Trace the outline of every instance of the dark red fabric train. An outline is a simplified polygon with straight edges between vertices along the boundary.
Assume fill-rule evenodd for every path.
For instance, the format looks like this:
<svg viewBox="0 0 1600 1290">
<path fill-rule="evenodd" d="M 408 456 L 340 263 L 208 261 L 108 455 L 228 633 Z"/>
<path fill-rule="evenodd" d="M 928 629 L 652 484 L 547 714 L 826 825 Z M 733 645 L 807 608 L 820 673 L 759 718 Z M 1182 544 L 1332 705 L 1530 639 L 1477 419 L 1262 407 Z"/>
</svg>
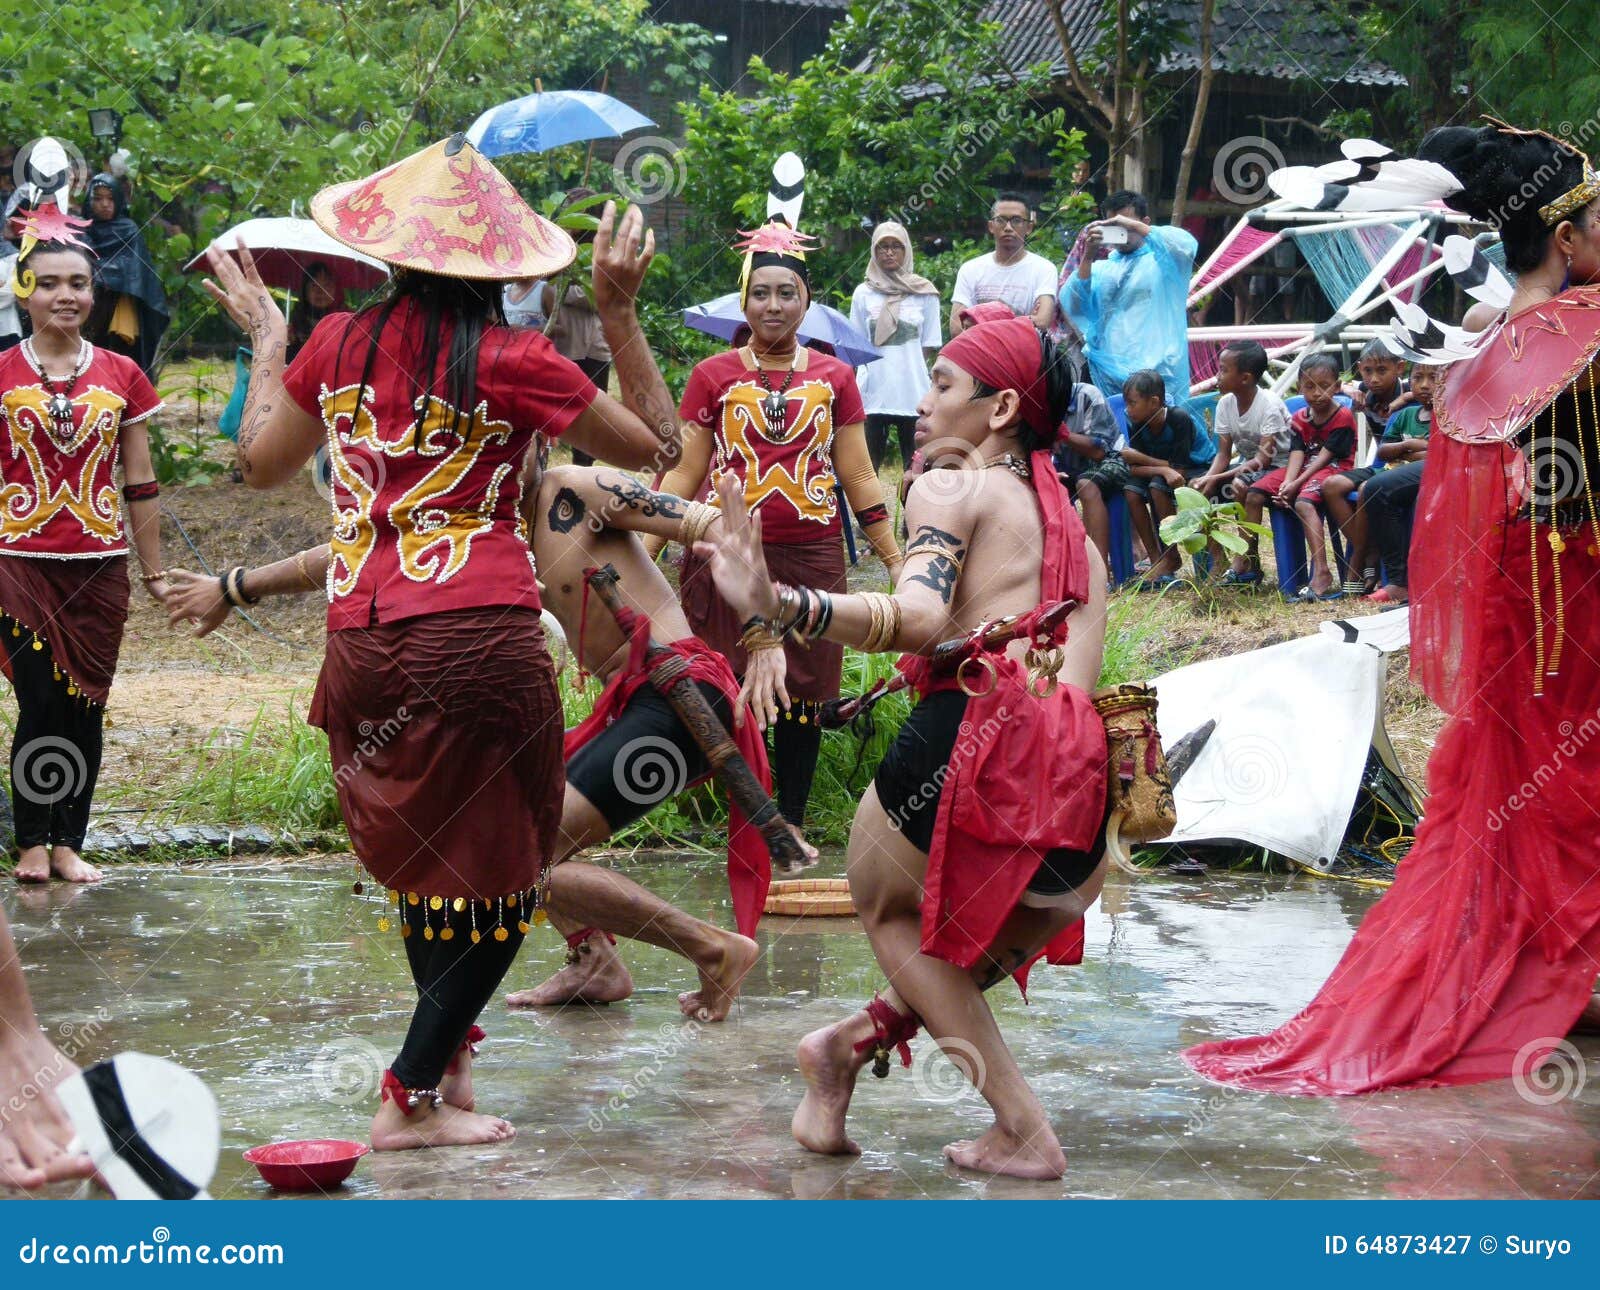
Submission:
<svg viewBox="0 0 1600 1290">
<path fill-rule="evenodd" d="M 1452 365 L 1439 396 L 1412 540 L 1412 673 L 1449 716 L 1429 763 L 1426 816 L 1390 890 L 1368 914 L 1330 978 L 1309 1006 L 1271 1035 L 1200 1045 L 1184 1057 L 1205 1078 L 1245 1088 L 1295 1094 L 1354 1094 L 1385 1088 L 1455 1085 L 1530 1075 L 1563 1040 L 1591 997 L 1600 963 L 1600 522 L 1588 515 L 1581 478 L 1574 474 L 1561 495 L 1580 499 L 1558 528 L 1528 519 L 1529 471 L 1517 440 L 1531 423 L 1565 437 L 1587 423 L 1600 434 L 1600 407 L 1573 383 L 1600 354 L 1600 289 L 1585 286 L 1512 316 L 1473 358 Z M 1555 445 L 1552 468 L 1582 459 L 1567 441 Z M 1560 636 L 1566 643 L 1558 667 L 1549 653 Z"/>
</svg>

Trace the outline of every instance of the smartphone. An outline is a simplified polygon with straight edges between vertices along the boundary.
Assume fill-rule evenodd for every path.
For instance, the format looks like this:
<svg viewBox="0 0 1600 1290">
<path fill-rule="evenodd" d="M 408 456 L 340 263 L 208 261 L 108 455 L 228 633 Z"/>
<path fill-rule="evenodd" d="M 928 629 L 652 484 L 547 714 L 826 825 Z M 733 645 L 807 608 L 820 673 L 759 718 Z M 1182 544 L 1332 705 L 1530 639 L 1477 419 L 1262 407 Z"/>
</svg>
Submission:
<svg viewBox="0 0 1600 1290">
<path fill-rule="evenodd" d="M 1109 224 L 1102 227 L 1101 232 L 1101 242 L 1103 246 L 1116 247 L 1122 247 L 1128 245 L 1128 231 L 1125 227 L 1115 224 Z"/>
</svg>

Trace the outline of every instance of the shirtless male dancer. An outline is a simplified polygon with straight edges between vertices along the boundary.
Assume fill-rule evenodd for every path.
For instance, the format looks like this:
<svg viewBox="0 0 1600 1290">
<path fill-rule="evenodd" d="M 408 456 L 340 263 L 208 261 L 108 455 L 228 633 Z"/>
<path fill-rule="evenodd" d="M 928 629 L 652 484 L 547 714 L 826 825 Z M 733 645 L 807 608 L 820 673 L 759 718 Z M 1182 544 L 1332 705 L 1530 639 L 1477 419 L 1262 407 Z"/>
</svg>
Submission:
<svg viewBox="0 0 1600 1290">
<path fill-rule="evenodd" d="M 570 730 L 560 843 L 552 864 L 544 907 L 552 925 L 569 940 L 569 962 L 541 986 L 509 995 L 511 1007 L 613 1002 L 629 997 L 633 982 L 611 938 L 623 936 L 672 950 L 696 965 L 700 987 L 679 996 L 683 1014 L 703 1022 L 722 1021 L 759 952 L 753 939 L 692 917 L 619 873 L 569 858 L 600 843 L 708 773 L 706 760 L 672 707 L 645 682 L 630 695 L 611 721 L 575 750 Z M 719 524 L 714 509 L 648 490 L 630 475 L 610 468 L 555 467 L 528 481 L 523 495 L 545 606 L 555 615 L 584 668 L 602 681 L 623 683 L 633 650 L 614 617 L 594 596 L 585 600 L 584 571 L 610 563 L 620 576 L 617 592 L 630 609 L 647 619 L 651 638 L 686 655 L 702 694 L 730 733 L 750 725 L 741 748 L 758 779 L 767 779 L 761 732 L 785 704 L 782 650 L 758 653 L 741 687 L 724 660 L 692 637 L 673 589 L 645 553 L 639 535 L 652 534 L 678 541 Z M 765 846 L 755 829 L 733 830 L 729 863 L 738 923 L 752 931 L 765 893 Z M 247 598 L 301 594 L 323 585 L 328 548 L 324 545 L 243 574 Z M 168 614 L 173 627 L 193 622 L 198 636 L 216 629 L 231 611 L 215 578 L 177 570 Z M 632 758 L 661 765 L 664 751 L 672 773 L 655 774 Z M 757 884 L 750 847 L 758 848 L 762 876 Z"/>
<path fill-rule="evenodd" d="M 920 404 L 916 439 L 931 469 L 908 492 L 908 558 L 894 594 L 843 595 L 775 585 L 767 575 L 759 532 L 734 488 L 722 486 L 723 526 L 698 548 L 711 562 L 717 588 L 740 615 L 765 620 L 769 631 L 835 639 L 859 649 L 911 651 L 900 666 L 921 696 L 857 809 L 848 849 L 851 892 L 890 988 L 860 1012 L 804 1037 L 797 1056 L 808 1089 L 792 1120 L 795 1139 L 814 1152 L 856 1154 L 844 1123 L 858 1072 L 876 1054 L 883 1074 L 892 1049 L 909 1065 L 908 1039 L 923 1025 L 993 1108 L 995 1123 L 981 1138 L 947 1145 L 944 1155 L 968 1169 L 1033 1178 L 1060 1178 L 1066 1161 L 1044 1107 L 1023 1079 L 982 992 L 1048 950 L 1054 963 L 1081 958 L 1081 917 L 1101 891 L 1105 872 L 1106 746 L 1104 727 L 1089 698 L 1103 664 L 1105 571 L 1051 465 L 1048 450 L 1072 394 L 1067 366 L 1027 319 L 981 323 L 948 343 L 932 370 L 932 386 Z M 969 661 L 960 672 L 970 695 L 928 663 L 934 647 L 1004 615 L 1029 615 L 1029 638 Z M 1061 633 L 1040 632 L 1036 606 L 1073 600 L 1063 656 L 1050 653 Z M 1061 682 L 1051 691 L 1038 674 L 1041 664 Z"/>
</svg>

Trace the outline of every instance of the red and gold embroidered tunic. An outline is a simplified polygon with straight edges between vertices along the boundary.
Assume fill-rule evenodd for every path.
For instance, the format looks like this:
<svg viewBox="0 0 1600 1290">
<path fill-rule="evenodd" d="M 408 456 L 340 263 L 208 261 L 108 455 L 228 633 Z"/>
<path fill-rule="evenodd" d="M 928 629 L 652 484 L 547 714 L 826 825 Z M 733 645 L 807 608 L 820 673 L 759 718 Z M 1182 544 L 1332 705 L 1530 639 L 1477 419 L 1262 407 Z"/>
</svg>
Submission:
<svg viewBox="0 0 1600 1290">
<path fill-rule="evenodd" d="M 814 541 L 840 532 L 832 449 L 836 428 L 864 421 L 865 414 L 852 367 L 833 356 L 807 350 L 805 370 L 795 372 L 786 392 L 786 422 L 782 434 L 773 432 L 762 406 L 770 390 L 782 390 L 787 372 L 770 370 L 759 374 L 745 363 L 744 350 L 736 349 L 705 359 L 693 369 L 679 408 L 682 420 L 710 426 L 714 437 L 713 462 L 701 497 L 715 504 L 710 482 L 723 471 L 732 471 L 743 483 L 746 506 L 761 513 L 764 539 L 781 544 Z"/>
<path fill-rule="evenodd" d="M 127 553 L 120 499 L 112 474 L 119 461 L 121 428 L 144 420 L 161 407 L 160 398 L 133 360 L 83 343 L 87 363 L 71 390 L 72 422 L 70 434 L 50 413 L 51 393 L 27 343 L 0 354 L 0 426 L 5 432 L 0 451 L 0 555 L 72 559 L 102 557 Z M 67 382 L 55 381 L 54 390 L 62 392 Z"/>
<path fill-rule="evenodd" d="M 457 609 L 506 605 L 539 608 L 530 550 L 518 530 L 519 472 L 535 432 L 556 438 L 590 405 L 597 391 L 576 365 L 561 357 L 542 333 L 486 327 L 479 348 L 476 407 L 457 424 L 456 408 L 430 394 L 416 424 L 423 342 L 419 314 L 409 302 L 398 306 L 385 327 L 358 408 L 357 399 L 369 348 L 373 315 L 333 314 L 321 321 L 284 375 L 285 388 L 298 405 L 322 420 L 327 433 L 334 526 L 328 580 L 329 630 L 360 627 Z M 440 360 L 448 351 L 449 333 L 439 339 Z"/>
</svg>

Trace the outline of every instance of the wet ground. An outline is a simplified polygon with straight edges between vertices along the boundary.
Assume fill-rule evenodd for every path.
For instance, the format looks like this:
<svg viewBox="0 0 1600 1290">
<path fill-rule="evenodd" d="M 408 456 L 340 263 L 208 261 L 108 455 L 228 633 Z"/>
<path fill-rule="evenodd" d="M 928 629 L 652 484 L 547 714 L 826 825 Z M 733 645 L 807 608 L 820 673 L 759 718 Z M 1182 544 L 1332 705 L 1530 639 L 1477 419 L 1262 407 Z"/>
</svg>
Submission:
<svg viewBox="0 0 1600 1290">
<path fill-rule="evenodd" d="M 1091 918 L 1084 966 L 1035 972 L 1029 1007 L 1008 986 L 994 994 L 1002 1023 L 1068 1154 L 1069 1176 L 1056 1185 L 986 1180 L 943 1165 L 940 1145 L 983 1130 L 988 1109 L 924 1040 L 912 1071 L 861 1081 L 851 1128 L 866 1153 L 856 1161 L 809 1156 L 791 1142 L 787 1123 L 800 1091 L 792 1054 L 797 1038 L 867 999 L 880 978 L 855 920 L 767 919 L 761 934 L 765 952 L 729 1022 L 705 1027 L 681 1019 L 675 997 L 692 983 L 688 967 L 654 948 L 627 947 L 639 991 L 622 1005 L 531 1014 L 492 1008 L 483 1020 L 491 1036 L 477 1064 L 479 1106 L 517 1123 L 520 1136 L 507 1146 L 367 1157 L 340 1196 L 687 1197 L 1593 1197 L 1600 1194 L 1600 1078 L 1600 1043 L 1579 1041 L 1587 1065 L 1546 1101 L 1528 1100 L 1511 1084 L 1324 1101 L 1219 1090 L 1194 1078 L 1178 1055 L 1188 1043 L 1258 1031 L 1288 1018 L 1326 976 L 1376 892 L 1340 883 L 1254 877 L 1148 878 L 1114 882 Z M 100 890 L 4 892 L 42 1019 L 83 1062 L 131 1048 L 172 1057 L 205 1076 L 222 1105 L 225 1149 L 213 1193 L 220 1197 L 272 1197 L 238 1153 L 274 1138 L 364 1137 L 381 1073 L 408 1022 L 410 988 L 397 933 L 378 933 L 376 899 L 351 896 L 351 868 L 278 866 L 118 869 Z M 720 859 L 629 861 L 627 871 L 694 911 L 727 921 Z M 507 986 L 531 985 L 560 964 L 561 942 L 545 928 L 533 934 Z"/>
</svg>

